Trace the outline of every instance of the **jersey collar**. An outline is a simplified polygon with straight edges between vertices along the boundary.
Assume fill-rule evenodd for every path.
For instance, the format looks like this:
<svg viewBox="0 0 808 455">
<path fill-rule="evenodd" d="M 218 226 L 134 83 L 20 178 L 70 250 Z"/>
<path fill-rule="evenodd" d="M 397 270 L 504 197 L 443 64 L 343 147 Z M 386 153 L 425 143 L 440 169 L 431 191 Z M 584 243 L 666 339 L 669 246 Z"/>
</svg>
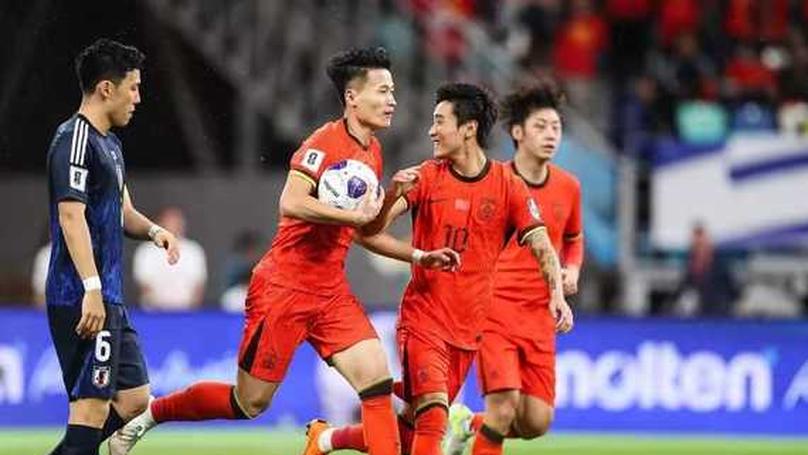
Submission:
<svg viewBox="0 0 808 455">
<path fill-rule="evenodd" d="M 491 167 L 491 159 L 486 156 L 486 161 L 481 171 L 477 175 L 473 176 L 465 176 L 456 171 L 451 164 L 451 162 L 447 161 L 448 167 L 452 175 L 457 179 L 463 182 L 470 183 L 476 182 L 482 180 L 488 173 Z"/>
<path fill-rule="evenodd" d="M 552 167 L 548 163 L 547 172 L 544 179 L 540 182 L 533 182 L 529 180 L 520 173 L 516 166 L 515 161 L 512 160 L 510 164 L 513 171 L 517 175 L 523 180 L 528 187 L 537 188 L 541 188 L 547 185 L 550 178 Z"/>
</svg>

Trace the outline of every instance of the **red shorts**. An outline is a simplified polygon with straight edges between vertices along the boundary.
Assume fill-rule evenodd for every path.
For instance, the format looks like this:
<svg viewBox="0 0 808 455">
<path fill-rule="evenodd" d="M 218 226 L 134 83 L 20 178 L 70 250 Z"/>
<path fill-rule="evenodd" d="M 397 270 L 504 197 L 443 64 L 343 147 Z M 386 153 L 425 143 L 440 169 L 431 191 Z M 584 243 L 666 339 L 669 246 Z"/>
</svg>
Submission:
<svg viewBox="0 0 808 455">
<path fill-rule="evenodd" d="M 448 394 L 449 402 L 453 401 L 463 384 L 477 352 L 458 348 L 446 342 L 437 336 L 417 332 L 401 327 L 397 332 L 400 359 L 402 363 L 403 399 L 411 403 L 413 398 L 429 393 L 444 392 Z"/>
<path fill-rule="evenodd" d="M 328 361 L 331 356 L 363 340 L 378 337 L 359 301 L 351 295 L 319 296 L 271 284 L 266 277 L 254 273 L 250 281 L 245 310 L 245 326 L 239 350 L 239 367 L 254 377 L 268 382 L 280 382 L 284 377 L 295 350 L 305 340 L 309 342 L 322 358 Z"/>
<path fill-rule="evenodd" d="M 555 390 L 555 344 L 545 341 L 506 334 L 496 331 L 486 330 L 483 334 L 483 338 L 478 357 L 478 370 L 480 386 L 484 394 L 505 390 L 520 389 L 522 393 L 539 398 L 550 406 L 554 406 Z"/>
</svg>

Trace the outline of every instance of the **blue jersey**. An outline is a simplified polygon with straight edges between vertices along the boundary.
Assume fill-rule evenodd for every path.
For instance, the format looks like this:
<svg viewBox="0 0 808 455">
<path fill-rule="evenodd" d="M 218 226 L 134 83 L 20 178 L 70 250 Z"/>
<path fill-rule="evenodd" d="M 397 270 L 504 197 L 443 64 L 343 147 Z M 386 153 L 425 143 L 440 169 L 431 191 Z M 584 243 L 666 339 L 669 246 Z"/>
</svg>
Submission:
<svg viewBox="0 0 808 455">
<path fill-rule="evenodd" d="M 109 304 L 123 304 L 123 223 L 124 165 L 120 140 L 110 131 L 106 136 L 97 131 L 84 116 L 76 114 L 58 127 L 48 153 L 47 165 L 49 184 L 50 216 L 50 231 L 52 242 L 52 250 L 47 278 L 46 299 L 48 305 L 80 306 L 84 293 L 82 281 L 76 270 L 66 244 L 59 222 L 58 202 L 71 200 L 86 204 L 85 215 L 91 239 L 95 263 L 101 279 L 103 300 Z"/>
</svg>

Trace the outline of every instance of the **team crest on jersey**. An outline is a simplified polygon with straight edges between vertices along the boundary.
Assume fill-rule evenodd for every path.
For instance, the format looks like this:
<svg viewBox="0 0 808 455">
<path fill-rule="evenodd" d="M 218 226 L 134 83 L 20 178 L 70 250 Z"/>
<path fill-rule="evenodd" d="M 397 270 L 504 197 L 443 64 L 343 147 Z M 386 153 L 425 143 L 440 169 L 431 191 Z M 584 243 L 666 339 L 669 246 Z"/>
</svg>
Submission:
<svg viewBox="0 0 808 455">
<path fill-rule="evenodd" d="M 527 200 L 527 203 L 528 209 L 531 215 L 535 220 L 540 221 L 541 221 L 541 216 L 539 208 L 537 204 L 533 198 L 529 197 Z"/>
<path fill-rule="evenodd" d="M 111 368 L 108 366 L 96 366 L 93 368 L 92 381 L 93 385 L 98 388 L 105 388 L 110 385 Z"/>
<path fill-rule="evenodd" d="M 482 198 L 479 206 L 477 212 L 477 216 L 480 221 L 486 222 L 492 219 L 496 212 L 496 200 L 492 198 Z"/>
<path fill-rule="evenodd" d="M 315 173 L 318 171 L 323 162 L 325 156 L 324 152 L 314 149 L 308 149 L 304 155 L 301 165 Z"/>
</svg>

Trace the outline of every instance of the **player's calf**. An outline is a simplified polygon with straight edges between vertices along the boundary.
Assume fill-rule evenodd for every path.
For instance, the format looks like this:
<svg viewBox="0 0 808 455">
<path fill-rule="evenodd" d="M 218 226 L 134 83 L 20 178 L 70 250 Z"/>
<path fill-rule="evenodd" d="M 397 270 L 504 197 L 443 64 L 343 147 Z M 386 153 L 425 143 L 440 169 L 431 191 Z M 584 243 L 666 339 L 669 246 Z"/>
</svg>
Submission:
<svg viewBox="0 0 808 455">
<path fill-rule="evenodd" d="M 523 394 L 515 421 L 514 420 L 512 428 L 522 439 L 534 439 L 542 436 L 548 432 L 553 421 L 554 417 L 554 408 L 543 401 L 537 398 Z"/>
</svg>

